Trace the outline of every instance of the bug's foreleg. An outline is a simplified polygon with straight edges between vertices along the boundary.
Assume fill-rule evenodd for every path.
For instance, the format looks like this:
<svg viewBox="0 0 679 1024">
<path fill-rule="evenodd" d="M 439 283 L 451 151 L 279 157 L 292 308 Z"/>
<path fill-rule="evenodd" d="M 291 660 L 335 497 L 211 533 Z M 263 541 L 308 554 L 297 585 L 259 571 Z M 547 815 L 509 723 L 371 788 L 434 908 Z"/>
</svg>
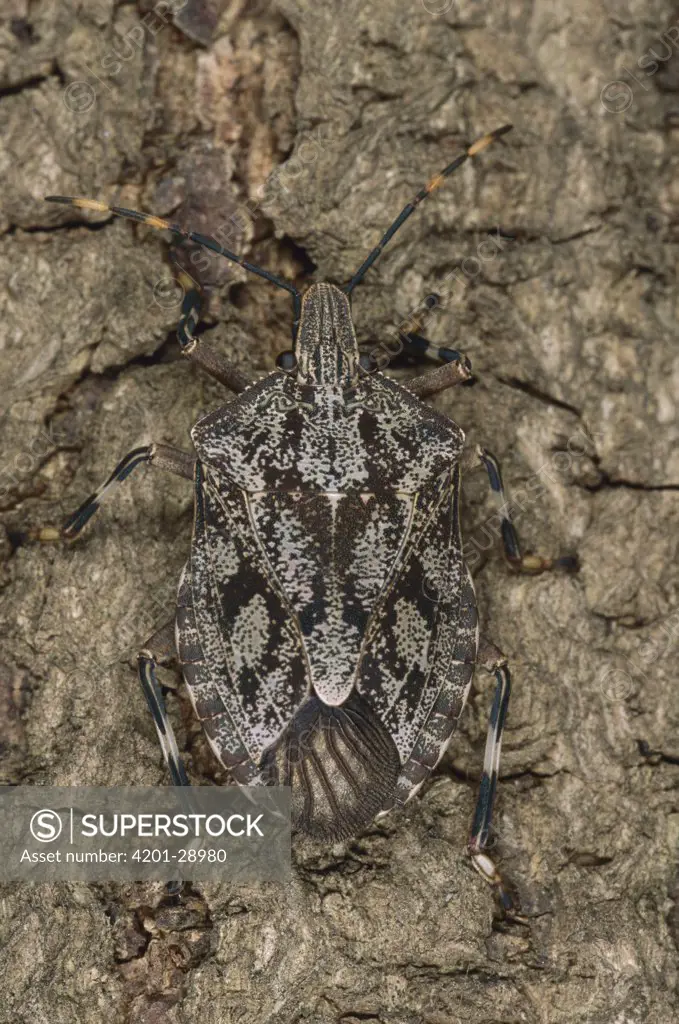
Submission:
<svg viewBox="0 0 679 1024">
<path fill-rule="evenodd" d="M 497 650 L 487 645 L 492 654 L 484 666 L 495 675 L 496 685 L 489 718 L 482 776 L 472 826 L 468 847 L 474 867 L 497 890 L 502 906 L 506 909 L 511 909 L 514 901 L 505 887 L 494 863 L 485 851 L 490 833 L 499 767 L 502 737 L 510 698 L 511 680 L 506 661 Z"/>
<path fill-rule="evenodd" d="M 414 378 L 405 383 L 406 389 L 421 399 L 427 398 L 448 388 L 467 381 L 472 378 L 471 364 L 468 358 L 459 353 L 452 350 L 444 350 L 454 357 L 442 366 Z"/>
<path fill-rule="evenodd" d="M 195 456 L 169 446 L 157 444 L 151 444 L 131 451 L 123 458 L 103 484 L 81 504 L 77 510 L 68 517 L 61 527 L 36 527 L 25 532 L 12 534 L 17 545 L 28 541 L 49 542 L 75 539 L 98 510 L 102 502 L 111 496 L 122 482 L 140 465 L 147 464 L 162 469 L 189 480 L 193 480 L 195 461 Z"/>
<path fill-rule="evenodd" d="M 495 456 L 479 446 L 476 451 L 476 457 L 486 469 L 490 486 L 498 504 L 501 521 L 501 532 L 505 556 L 508 563 L 513 570 L 526 574 L 538 574 L 547 570 L 577 571 L 579 566 L 577 556 L 573 555 L 566 555 L 555 558 L 548 558 L 536 555 L 522 555 L 517 532 L 511 520 L 512 506 L 505 493 L 499 464 Z"/>
<path fill-rule="evenodd" d="M 408 355 L 420 362 L 424 362 L 429 359 L 443 363 L 454 362 L 469 362 L 459 351 L 437 345 L 412 329 L 405 333 L 401 333 L 400 338 Z"/>
<path fill-rule="evenodd" d="M 420 312 L 416 312 L 405 321 L 398 335 L 401 348 L 410 358 L 422 363 L 429 359 L 442 362 L 444 366 L 421 375 L 408 382 L 405 386 L 422 400 L 458 384 L 472 381 L 472 369 L 470 360 L 462 353 L 456 350 L 440 346 L 430 341 L 420 333 L 428 321 L 430 313 L 439 305 L 440 297 L 432 292 L 424 301 L 424 307 Z M 400 354 L 395 351 L 394 356 Z"/>
<path fill-rule="evenodd" d="M 177 337 L 182 354 L 234 392 L 239 393 L 252 384 L 255 379 L 242 371 L 208 343 L 195 336 L 195 331 L 199 321 L 201 306 L 201 294 L 197 284 L 182 270 L 177 277 L 185 292 L 177 329 Z"/>
</svg>

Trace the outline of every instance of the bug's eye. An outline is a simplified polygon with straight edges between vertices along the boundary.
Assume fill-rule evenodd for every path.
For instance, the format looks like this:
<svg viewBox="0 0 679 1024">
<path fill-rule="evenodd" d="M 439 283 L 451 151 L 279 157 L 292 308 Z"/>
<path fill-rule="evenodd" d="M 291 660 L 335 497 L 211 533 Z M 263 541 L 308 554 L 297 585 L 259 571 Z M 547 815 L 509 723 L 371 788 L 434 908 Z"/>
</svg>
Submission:
<svg viewBox="0 0 679 1024">
<path fill-rule="evenodd" d="M 285 371 L 290 371 L 296 369 L 297 361 L 294 352 L 291 350 L 287 350 L 279 354 L 276 361 L 277 367 Z"/>
</svg>

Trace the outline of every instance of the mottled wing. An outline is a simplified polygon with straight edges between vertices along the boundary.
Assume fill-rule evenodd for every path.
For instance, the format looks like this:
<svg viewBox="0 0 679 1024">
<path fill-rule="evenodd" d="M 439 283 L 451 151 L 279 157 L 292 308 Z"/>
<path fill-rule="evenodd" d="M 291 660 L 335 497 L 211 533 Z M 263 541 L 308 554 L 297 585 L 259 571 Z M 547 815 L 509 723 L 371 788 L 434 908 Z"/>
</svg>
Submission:
<svg viewBox="0 0 679 1024">
<path fill-rule="evenodd" d="M 389 583 L 371 619 L 357 687 L 386 726 L 397 747 L 403 768 L 395 797 L 400 803 L 410 797 L 442 756 L 465 701 L 471 681 L 478 642 L 476 607 L 472 584 L 462 558 L 458 511 L 459 472 L 458 468 L 427 493 L 417 496 L 408 542 L 398 564 L 398 572 Z"/>
<path fill-rule="evenodd" d="M 196 483 L 196 520 L 191 559 L 191 587 L 196 626 L 204 663 L 208 669 L 211 682 L 253 761 L 258 764 L 264 750 L 280 736 L 310 689 L 308 663 L 291 609 L 253 532 L 246 494 L 234 487 L 224 487 L 199 465 Z"/>
</svg>

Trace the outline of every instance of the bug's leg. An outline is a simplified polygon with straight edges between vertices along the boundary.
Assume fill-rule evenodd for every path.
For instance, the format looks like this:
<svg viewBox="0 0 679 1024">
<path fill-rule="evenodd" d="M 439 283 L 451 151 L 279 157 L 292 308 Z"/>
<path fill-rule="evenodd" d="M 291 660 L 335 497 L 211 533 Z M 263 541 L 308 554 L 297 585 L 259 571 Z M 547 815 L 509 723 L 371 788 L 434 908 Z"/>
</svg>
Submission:
<svg viewBox="0 0 679 1024">
<path fill-rule="evenodd" d="M 510 698 L 511 680 L 506 660 L 497 649 L 488 644 L 482 644 L 479 654 L 479 660 L 487 670 L 495 675 L 496 685 L 489 718 L 482 776 L 468 846 L 473 865 L 486 881 L 496 889 L 503 909 L 510 910 L 514 907 L 514 900 L 502 880 L 493 861 L 485 851 L 490 833 L 499 767 L 502 737 Z"/>
<path fill-rule="evenodd" d="M 447 362 L 442 366 L 416 377 L 405 383 L 406 389 L 421 399 L 427 398 L 448 388 L 470 380 L 472 376 L 471 364 L 468 358 L 452 350 L 445 350 L 458 358 Z"/>
<path fill-rule="evenodd" d="M 415 331 L 400 334 L 405 352 L 411 359 L 424 364 L 429 360 L 443 363 L 456 362 L 466 364 L 468 368 L 472 368 L 469 360 L 458 351 L 437 345 Z"/>
<path fill-rule="evenodd" d="M 398 335 L 399 348 L 394 351 L 379 345 L 373 353 L 365 353 L 361 358 L 361 366 L 370 373 L 378 364 L 382 369 L 385 361 L 391 363 L 402 354 L 406 355 L 410 361 L 425 362 L 430 359 L 442 362 L 444 366 L 421 375 L 405 383 L 405 387 L 421 399 L 428 397 L 457 384 L 469 382 L 472 378 L 471 362 L 464 354 L 456 350 L 434 344 L 420 333 L 426 323 L 425 311 L 430 313 L 439 303 L 439 296 L 432 292 L 424 301 L 425 310 L 420 314 L 413 314 L 403 326 Z"/>
<path fill-rule="evenodd" d="M 579 566 L 577 555 L 566 555 L 555 558 L 547 558 L 536 555 L 522 555 L 517 532 L 511 520 L 512 506 L 505 493 L 499 464 L 496 458 L 485 449 L 478 447 L 475 454 L 486 470 L 491 488 L 498 504 L 501 521 L 501 532 L 505 556 L 508 563 L 514 571 L 526 574 L 538 574 L 546 570 L 577 571 Z"/>
<path fill-rule="evenodd" d="M 400 334 L 400 340 L 407 354 L 425 362 L 428 358 L 441 361 L 444 365 L 436 369 L 423 374 L 406 383 L 406 388 L 422 399 L 429 397 L 452 386 L 470 381 L 472 377 L 471 361 L 461 352 L 445 347 L 436 346 L 420 333 L 423 326 L 426 322 L 423 311 L 421 315 L 416 314 L 411 317 L 404 330 Z M 433 293 L 425 299 L 424 305 L 428 312 L 434 309 L 439 303 L 439 296 Z"/>
<path fill-rule="evenodd" d="M 439 348 L 418 335 L 410 334 L 402 338 L 419 338 L 421 345 L 419 349 L 420 357 L 425 353 L 444 360 L 444 365 L 404 382 L 403 386 L 420 399 L 424 399 L 455 385 L 469 382 L 473 377 L 470 360 L 460 352 L 446 348 Z M 386 351 L 382 346 L 378 346 L 371 352 L 362 352 L 360 359 L 360 365 L 363 372 L 369 374 L 378 369 L 387 369 L 392 360 L 400 353 Z M 278 361 L 282 368 L 288 368 L 284 362 Z"/>
<path fill-rule="evenodd" d="M 149 638 L 137 657 L 139 678 L 143 692 L 153 719 L 160 745 L 173 785 L 179 787 L 190 787 L 190 783 L 167 712 L 163 690 L 157 679 L 156 672 L 157 663 L 170 657 L 176 657 L 174 638 L 174 617 Z M 181 882 L 173 880 L 166 884 L 167 895 L 176 896 L 181 892 Z"/>
<path fill-rule="evenodd" d="M 201 302 L 200 287 L 182 270 L 178 275 L 178 279 L 185 292 L 177 329 L 177 336 L 181 352 L 186 357 L 200 366 L 212 376 L 234 392 L 240 393 L 256 380 L 242 371 L 212 346 L 194 334 L 200 318 Z"/>
<path fill-rule="evenodd" d="M 37 527 L 24 532 L 15 532 L 10 536 L 15 546 L 28 541 L 49 542 L 73 539 L 78 536 L 84 527 L 97 511 L 100 506 L 139 465 L 147 464 L 162 469 L 189 480 L 193 480 L 194 474 L 195 456 L 165 445 L 151 444 L 131 451 L 122 459 L 105 482 L 76 509 L 66 520 L 61 527 Z"/>
<path fill-rule="evenodd" d="M 149 638 L 137 657 L 139 677 L 143 692 L 152 715 L 163 754 L 173 785 L 178 786 L 186 786 L 190 785 L 184 764 L 178 748 L 175 736 L 167 715 L 163 691 L 156 677 L 157 662 L 174 653 L 174 618 Z"/>
</svg>

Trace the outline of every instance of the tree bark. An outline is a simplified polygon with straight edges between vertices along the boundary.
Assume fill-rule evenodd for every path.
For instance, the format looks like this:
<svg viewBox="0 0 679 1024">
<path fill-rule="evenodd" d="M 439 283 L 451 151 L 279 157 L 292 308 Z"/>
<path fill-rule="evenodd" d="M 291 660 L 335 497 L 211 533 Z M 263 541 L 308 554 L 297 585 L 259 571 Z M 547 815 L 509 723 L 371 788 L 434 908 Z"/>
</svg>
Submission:
<svg viewBox="0 0 679 1024">
<path fill-rule="evenodd" d="M 2 518 L 8 532 L 0 568 L 2 782 L 71 785 L 165 785 L 166 773 L 133 668 L 136 649 L 169 616 L 191 536 L 192 486 L 148 472 L 133 476 L 75 544 L 11 547 L 14 532 L 63 519 L 100 483 L 129 448 L 154 442 L 190 448 L 190 425 L 231 396 L 180 358 L 173 332 L 182 298 L 172 278 L 175 258 L 205 287 L 208 338 L 245 371 L 266 372 L 289 343 L 292 310 L 285 294 L 240 269 L 132 223 L 43 203 L 47 194 L 82 195 L 157 214 L 207 234 L 282 277 L 346 281 L 420 186 L 483 132 L 512 121 L 515 129 L 462 168 L 412 216 L 353 295 L 358 338 L 368 346 L 388 342 L 430 292 L 441 296 L 424 333 L 470 357 L 479 383 L 430 400 L 500 459 L 525 548 L 545 555 L 578 552 L 578 575 L 513 576 L 502 561 L 494 505 L 482 473 L 465 478 L 464 531 L 485 633 L 509 658 L 515 683 L 504 743 L 494 852 L 520 897 L 525 923 L 499 921 L 491 892 L 471 868 L 465 848 L 482 760 L 493 680 L 481 671 L 449 753 L 421 797 L 352 842 L 329 848 L 297 840 L 290 886 L 197 885 L 177 909 L 158 885 L 5 885 L 0 904 L 0 1022 L 354 1024 L 667 1024 L 676 1019 L 678 767 L 676 661 L 679 632 L 679 513 L 676 128 L 679 61 L 675 8 L 633 0 L 614 18 L 604 5 L 522 0 L 512 5 L 460 0 L 321 3 L 190 0 L 174 20 L 150 5 L 9 0 L 1 20 L 2 216 Z M 180 687 L 169 709 L 194 779 L 222 781 Z"/>
</svg>

